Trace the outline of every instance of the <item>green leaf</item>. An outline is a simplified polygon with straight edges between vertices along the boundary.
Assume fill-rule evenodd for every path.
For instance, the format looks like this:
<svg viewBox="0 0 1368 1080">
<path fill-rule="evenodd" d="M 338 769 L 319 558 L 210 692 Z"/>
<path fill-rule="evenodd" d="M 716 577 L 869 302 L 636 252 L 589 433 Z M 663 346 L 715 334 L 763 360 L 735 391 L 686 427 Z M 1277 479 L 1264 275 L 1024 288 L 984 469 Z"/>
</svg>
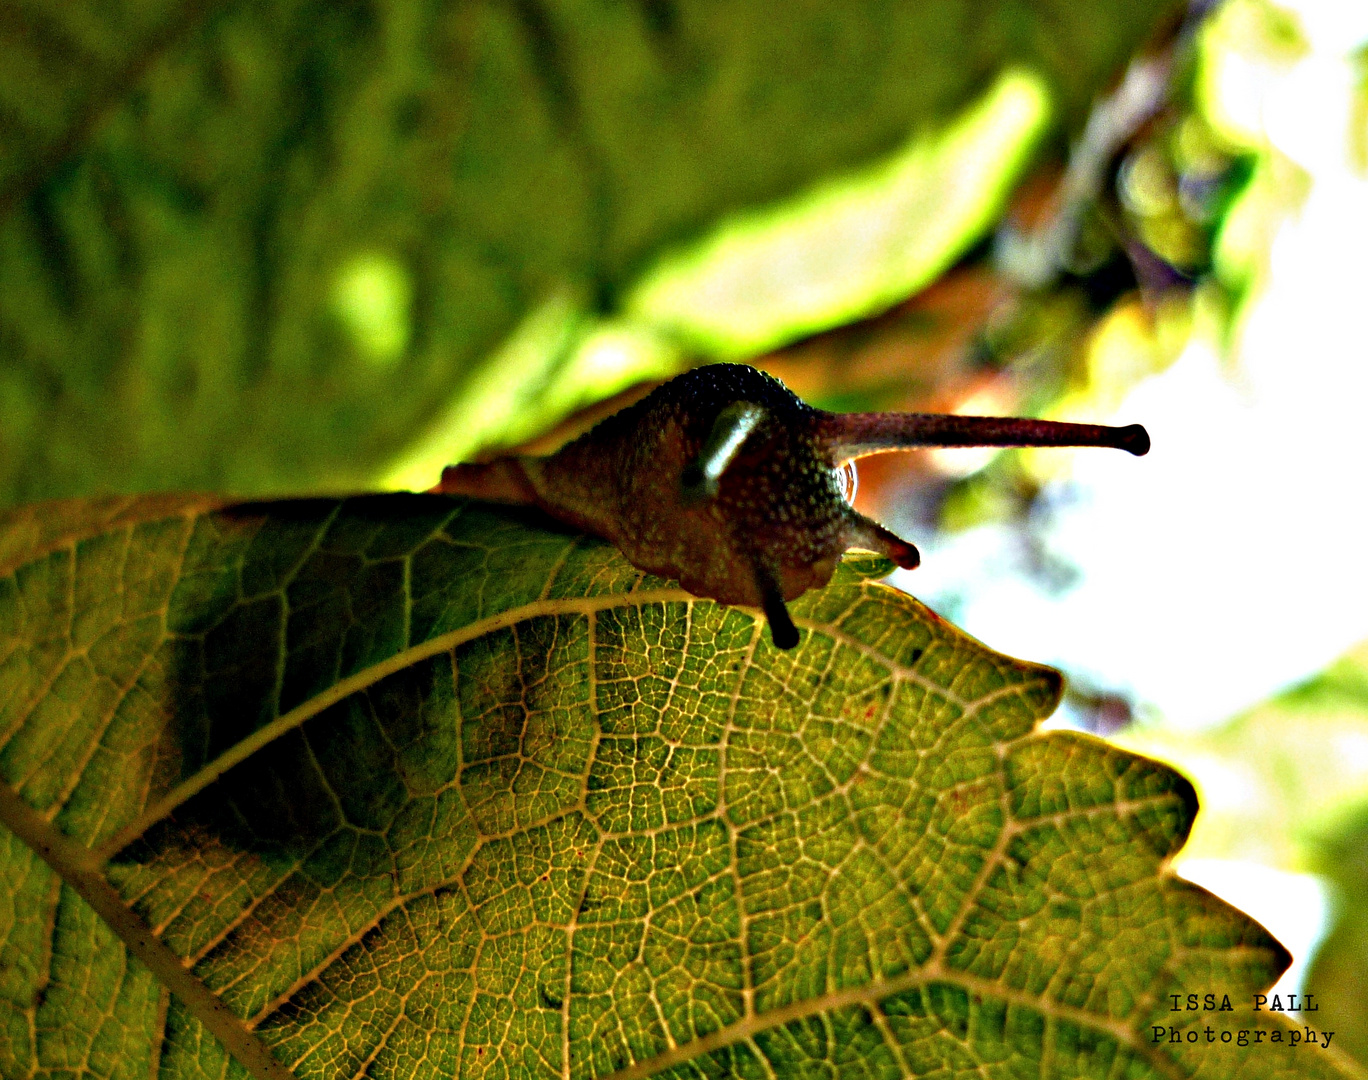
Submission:
<svg viewBox="0 0 1368 1080">
<path fill-rule="evenodd" d="M 591 370 L 562 385 L 573 341 L 520 368 L 506 408 L 492 421 L 480 408 L 501 342 L 548 304 L 610 314 L 655 258 L 704 234 L 723 216 L 789 198 L 825 178 L 880 161 L 915 134 L 948 123 L 1008 64 L 1037 71 L 1069 124 L 1173 5 L 1171 0 L 1115 5 L 1096 0 L 815 4 L 746 0 L 718 6 L 691 0 L 249 0 L 13 0 L 0 18 L 0 404 L 0 503 L 92 491 L 194 488 L 253 493 L 364 487 L 440 425 L 500 427 L 550 384 L 567 400 L 604 380 Z M 987 189 L 1000 184 L 1005 164 L 987 160 Z"/>
<path fill-rule="evenodd" d="M 631 569 L 611 547 L 506 510 L 434 497 L 391 496 L 218 507 L 195 496 L 66 504 L 9 513 L 0 527 L 0 1075 L 301 1077 L 880 1076 L 1279 1077 L 1347 1074 L 1335 1051 L 1152 1040 L 1152 1025 L 1290 1031 L 1247 1003 L 1286 966 L 1286 952 L 1250 919 L 1162 870 L 1193 822 L 1193 789 L 1170 768 L 1077 734 L 1035 732 L 1061 693 L 1056 672 L 994 654 L 873 577 L 888 564 L 853 555 L 832 584 L 793 605 L 804 639 L 791 654 L 773 650 L 755 613 L 708 603 Z M 1229 992 L 1237 1014 L 1170 1014 L 1168 993 Z"/>
</svg>

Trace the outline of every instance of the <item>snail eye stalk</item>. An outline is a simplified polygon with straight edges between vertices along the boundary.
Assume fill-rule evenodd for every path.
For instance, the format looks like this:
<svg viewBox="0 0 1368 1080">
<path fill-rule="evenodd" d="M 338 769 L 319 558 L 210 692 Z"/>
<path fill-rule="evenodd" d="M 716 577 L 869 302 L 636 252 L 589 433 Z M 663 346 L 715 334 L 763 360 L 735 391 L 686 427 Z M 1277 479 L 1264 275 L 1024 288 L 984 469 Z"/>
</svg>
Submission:
<svg viewBox="0 0 1368 1080">
<path fill-rule="evenodd" d="M 848 460 L 883 450 L 966 447 L 1107 447 L 1121 449 L 1140 457 L 1150 450 L 1150 438 L 1141 424 L 1118 427 L 1015 418 L 905 413 L 823 413 L 819 429 L 835 459 Z"/>
</svg>

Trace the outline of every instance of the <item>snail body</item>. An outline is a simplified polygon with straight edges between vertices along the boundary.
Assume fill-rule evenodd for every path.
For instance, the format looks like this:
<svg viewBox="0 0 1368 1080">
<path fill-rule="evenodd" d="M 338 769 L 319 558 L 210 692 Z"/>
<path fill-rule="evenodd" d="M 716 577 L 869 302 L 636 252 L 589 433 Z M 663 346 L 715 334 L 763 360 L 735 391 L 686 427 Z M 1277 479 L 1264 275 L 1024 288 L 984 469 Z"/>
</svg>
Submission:
<svg viewBox="0 0 1368 1080">
<path fill-rule="evenodd" d="M 827 583 L 848 547 L 869 547 L 906 569 L 919 565 L 917 548 L 854 509 L 845 497 L 845 462 L 876 450 L 916 446 L 1011 445 L 1113 445 L 1144 454 L 1149 443 L 1142 427 L 1112 428 L 1029 420 L 889 413 L 837 414 L 810 407 L 775 378 L 746 365 L 718 363 L 682 374 L 547 457 L 513 456 L 446 468 L 437 491 L 538 507 L 559 520 L 614 543 L 638 569 L 678 580 L 687 591 L 725 603 L 763 608 L 776 646 L 789 649 L 799 640 L 785 603 Z"/>
</svg>

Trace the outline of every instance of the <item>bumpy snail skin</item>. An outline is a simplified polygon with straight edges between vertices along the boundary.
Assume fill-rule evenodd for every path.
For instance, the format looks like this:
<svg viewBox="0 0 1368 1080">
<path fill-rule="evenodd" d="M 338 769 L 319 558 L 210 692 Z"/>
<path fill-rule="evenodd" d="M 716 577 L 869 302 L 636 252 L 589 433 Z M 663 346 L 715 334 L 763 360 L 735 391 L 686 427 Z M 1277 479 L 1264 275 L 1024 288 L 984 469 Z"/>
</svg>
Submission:
<svg viewBox="0 0 1368 1080">
<path fill-rule="evenodd" d="M 1040 421 L 909 414 L 832 414 L 808 406 L 776 379 L 746 365 L 724 364 L 701 367 L 675 378 L 548 457 L 506 457 L 481 465 L 456 465 L 445 470 L 437 491 L 537 507 L 562 521 L 613 542 L 637 568 L 677 580 L 688 591 L 723 602 L 764 608 L 776 646 L 791 648 L 799 639 L 784 602 L 829 581 L 844 551 L 856 545 L 880 552 L 907 569 L 919 564 L 917 548 L 855 511 L 844 498 L 842 465 L 851 458 L 883 448 L 955 445 L 1114 445 L 1142 454 L 1149 446 L 1143 429 L 1051 424 Z"/>
</svg>

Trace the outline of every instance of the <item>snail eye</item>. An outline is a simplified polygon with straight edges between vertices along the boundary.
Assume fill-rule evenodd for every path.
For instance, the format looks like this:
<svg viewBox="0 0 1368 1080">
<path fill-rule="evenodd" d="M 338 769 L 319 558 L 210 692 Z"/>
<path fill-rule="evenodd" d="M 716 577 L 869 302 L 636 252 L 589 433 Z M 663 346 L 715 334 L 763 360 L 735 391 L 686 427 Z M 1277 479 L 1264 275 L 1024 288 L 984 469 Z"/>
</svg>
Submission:
<svg viewBox="0 0 1368 1080">
<path fill-rule="evenodd" d="M 853 506 L 854 501 L 858 487 L 858 474 L 854 460 L 847 460 L 837 470 L 839 487 L 842 498 L 849 504 Z"/>
</svg>

